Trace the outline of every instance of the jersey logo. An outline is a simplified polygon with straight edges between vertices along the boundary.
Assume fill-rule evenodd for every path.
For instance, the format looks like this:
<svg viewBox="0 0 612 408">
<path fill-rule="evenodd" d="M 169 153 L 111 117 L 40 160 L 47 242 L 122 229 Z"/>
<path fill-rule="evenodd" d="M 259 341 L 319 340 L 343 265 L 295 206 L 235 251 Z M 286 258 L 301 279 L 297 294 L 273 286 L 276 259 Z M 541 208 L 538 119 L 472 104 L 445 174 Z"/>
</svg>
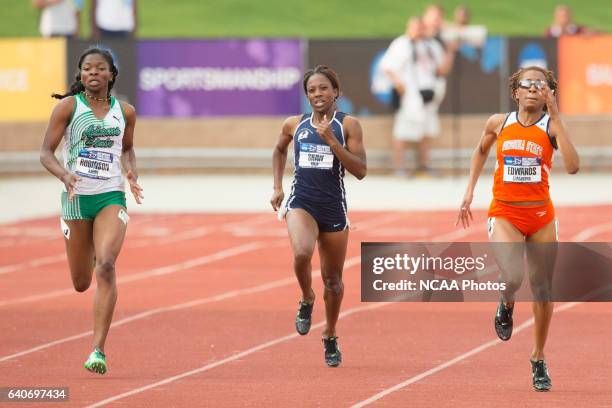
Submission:
<svg viewBox="0 0 612 408">
<path fill-rule="evenodd" d="M 542 217 L 546 215 L 547 213 L 547 212 L 545 209 L 544 211 L 540 211 L 536 212 L 536 215 L 540 217 Z"/>
<path fill-rule="evenodd" d="M 309 129 L 303 129 L 298 135 L 298 141 L 300 141 L 308 137 L 311 132 Z"/>
<path fill-rule="evenodd" d="M 61 228 L 62 233 L 66 239 L 70 239 L 70 229 L 66 222 L 65 222 L 63 218 L 60 218 L 60 222 Z"/>
</svg>

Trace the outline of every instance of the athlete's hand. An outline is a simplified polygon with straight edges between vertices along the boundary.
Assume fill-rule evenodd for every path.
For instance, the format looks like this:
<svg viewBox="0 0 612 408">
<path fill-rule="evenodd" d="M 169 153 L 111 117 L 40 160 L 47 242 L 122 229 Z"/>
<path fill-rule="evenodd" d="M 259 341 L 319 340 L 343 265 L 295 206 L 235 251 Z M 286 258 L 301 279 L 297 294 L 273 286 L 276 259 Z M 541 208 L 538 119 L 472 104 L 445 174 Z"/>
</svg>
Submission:
<svg viewBox="0 0 612 408">
<path fill-rule="evenodd" d="M 464 229 L 465 228 L 469 227 L 471 220 L 473 223 L 473 216 L 471 212 L 470 206 L 472 202 L 473 198 L 473 192 L 466 192 L 462 203 L 459 212 L 455 225 L 457 227 L 460 221 Z"/>
<path fill-rule="evenodd" d="M 61 180 L 64 184 L 68 195 L 68 200 L 70 201 L 73 199 L 74 195 L 74 190 L 76 186 L 77 182 L 81 180 L 81 178 L 71 172 L 68 172 L 62 176 Z"/>
<path fill-rule="evenodd" d="M 130 189 L 135 199 L 135 201 L 139 204 L 141 204 L 144 197 L 142 193 L 143 189 L 141 188 L 137 182 L 137 178 L 131 170 L 129 170 L 126 175 L 127 180 L 130 186 Z"/>
<path fill-rule="evenodd" d="M 331 120 L 330 122 L 324 114 L 323 121 L 316 126 L 316 130 L 320 137 L 329 145 L 334 142 L 334 137 L 331 124 Z"/>
<path fill-rule="evenodd" d="M 555 95 L 551 89 L 547 86 L 537 91 L 543 97 L 547 108 L 547 111 L 551 118 L 557 118 L 559 115 L 559 111 Z"/>
<path fill-rule="evenodd" d="M 284 199 L 284 192 L 281 187 L 281 189 L 274 189 L 274 191 L 271 199 L 270 202 L 274 211 L 276 211 L 281 207 L 283 199 Z"/>
</svg>

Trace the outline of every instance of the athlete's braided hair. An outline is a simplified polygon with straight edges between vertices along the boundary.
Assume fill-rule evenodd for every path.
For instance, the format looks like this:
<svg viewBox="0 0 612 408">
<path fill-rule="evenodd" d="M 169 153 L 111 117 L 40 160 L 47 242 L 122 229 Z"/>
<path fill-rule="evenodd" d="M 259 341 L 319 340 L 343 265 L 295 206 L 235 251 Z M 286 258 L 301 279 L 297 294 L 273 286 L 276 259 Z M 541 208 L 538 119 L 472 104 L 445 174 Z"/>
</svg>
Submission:
<svg viewBox="0 0 612 408">
<path fill-rule="evenodd" d="M 553 91 L 556 97 L 557 94 L 558 83 L 552 71 L 536 66 L 530 66 L 521 68 L 509 77 L 509 88 L 512 99 L 516 100 L 515 94 L 519 86 L 520 79 L 523 74 L 527 71 L 536 71 L 540 72 L 544 75 L 549 88 Z M 547 111 L 547 107 L 544 105 L 544 111 Z"/>
<path fill-rule="evenodd" d="M 110 51 L 94 46 L 85 50 L 81 55 L 78 62 L 78 71 L 73 82 L 70 86 L 69 91 L 65 94 L 60 94 L 54 93 L 51 95 L 53 98 L 62 99 L 69 96 L 75 95 L 86 90 L 81 80 L 81 70 L 84 59 L 89 55 L 94 54 L 99 54 L 106 60 L 109 65 L 111 73 L 113 74 L 108 86 L 108 96 L 109 96 L 119 73 L 114 61 L 113 57 Z"/>
<path fill-rule="evenodd" d="M 311 77 L 316 74 L 321 74 L 327 77 L 330 81 L 334 89 L 338 90 L 338 95 L 340 95 L 340 83 L 338 75 L 335 71 L 327 66 L 323 65 L 317 65 L 316 67 L 308 70 L 304 75 L 303 80 L 303 85 L 304 91 L 307 95 L 307 83 L 310 78 Z"/>
</svg>

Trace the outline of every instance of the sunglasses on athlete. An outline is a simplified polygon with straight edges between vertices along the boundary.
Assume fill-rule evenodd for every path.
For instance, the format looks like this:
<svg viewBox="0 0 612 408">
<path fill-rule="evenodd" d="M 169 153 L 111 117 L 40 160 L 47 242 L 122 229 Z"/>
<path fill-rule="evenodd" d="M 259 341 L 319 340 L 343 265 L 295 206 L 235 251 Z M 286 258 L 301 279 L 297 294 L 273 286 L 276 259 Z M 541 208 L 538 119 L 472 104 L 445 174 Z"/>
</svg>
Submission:
<svg viewBox="0 0 612 408">
<path fill-rule="evenodd" d="M 544 89 L 544 88 L 547 84 L 547 82 L 542 80 L 533 80 L 526 79 L 519 81 L 519 83 L 518 84 L 520 88 L 526 89 L 530 89 L 532 87 L 530 86 L 534 86 L 539 90 Z"/>
</svg>

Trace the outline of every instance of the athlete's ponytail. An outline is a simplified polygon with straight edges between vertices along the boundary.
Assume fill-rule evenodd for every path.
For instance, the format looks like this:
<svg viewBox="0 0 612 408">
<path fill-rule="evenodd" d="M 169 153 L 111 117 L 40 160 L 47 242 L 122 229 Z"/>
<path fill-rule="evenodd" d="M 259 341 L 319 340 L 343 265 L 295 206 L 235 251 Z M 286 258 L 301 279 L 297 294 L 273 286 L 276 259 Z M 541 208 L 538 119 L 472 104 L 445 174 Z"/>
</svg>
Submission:
<svg viewBox="0 0 612 408">
<path fill-rule="evenodd" d="M 110 94 L 118 75 L 118 70 L 114 62 L 112 54 L 107 50 L 96 47 L 90 47 L 80 56 L 78 64 L 78 71 L 73 82 L 70 86 L 69 91 L 65 94 L 52 93 L 51 97 L 58 99 L 62 99 L 66 97 L 75 95 L 85 91 L 85 87 L 81 81 L 81 72 L 82 64 L 86 56 L 93 54 L 99 54 L 106 60 L 109 65 L 111 73 L 113 74 L 108 86 L 108 95 L 110 98 Z"/>
<path fill-rule="evenodd" d="M 78 94 L 84 91 L 85 89 L 80 79 L 80 72 L 76 76 L 75 81 L 70 85 L 70 89 L 66 94 L 62 94 L 54 93 L 50 96 L 57 99 L 62 99 L 66 97 Z"/>
</svg>

